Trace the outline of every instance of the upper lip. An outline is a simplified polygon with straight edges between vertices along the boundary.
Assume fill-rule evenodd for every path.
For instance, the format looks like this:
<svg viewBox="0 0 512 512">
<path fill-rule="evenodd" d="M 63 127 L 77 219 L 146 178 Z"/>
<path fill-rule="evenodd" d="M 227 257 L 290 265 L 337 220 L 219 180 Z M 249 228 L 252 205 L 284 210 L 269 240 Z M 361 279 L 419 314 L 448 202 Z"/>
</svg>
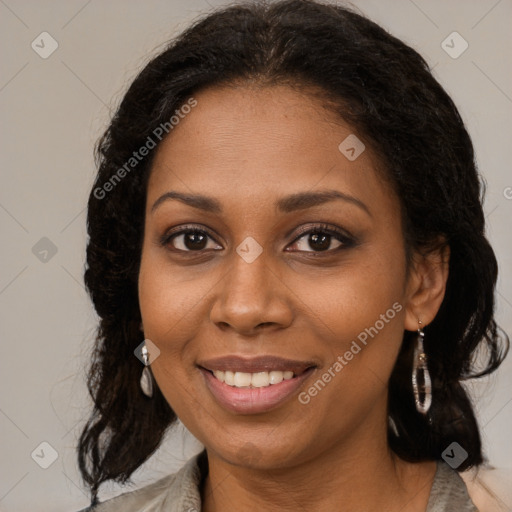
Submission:
<svg viewBox="0 0 512 512">
<path fill-rule="evenodd" d="M 295 375 L 299 375 L 311 367 L 316 366 L 315 362 L 309 361 L 300 361 L 269 355 L 253 357 L 250 358 L 239 356 L 230 355 L 207 360 L 198 363 L 199 366 L 210 371 L 226 371 L 252 373 L 268 371 L 292 371 Z"/>
</svg>

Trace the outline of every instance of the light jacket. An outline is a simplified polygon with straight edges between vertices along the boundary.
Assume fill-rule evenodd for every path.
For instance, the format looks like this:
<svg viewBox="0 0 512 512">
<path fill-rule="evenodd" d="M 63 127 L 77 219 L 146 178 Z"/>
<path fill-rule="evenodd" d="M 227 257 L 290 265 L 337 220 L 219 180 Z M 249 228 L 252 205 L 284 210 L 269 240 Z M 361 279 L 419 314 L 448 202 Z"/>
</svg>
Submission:
<svg viewBox="0 0 512 512">
<path fill-rule="evenodd" d="M 200 490 L 202 481 L 206 475 L 207 462 L 205 450 L 190 459 L 179 471 L 142 488 L 132 491 L 80 511 L 81 512 L 201 512 L 201 501 Z M 426 512 L 481 512 L 485 510 L 494 511 L 508 510 L 500 507 L 485 509 L 481 508 L 477 509 L 470 497 L 465 483 L 458 473 L 443 462 L 438 462 L 435 476 Z"/>
</svg>

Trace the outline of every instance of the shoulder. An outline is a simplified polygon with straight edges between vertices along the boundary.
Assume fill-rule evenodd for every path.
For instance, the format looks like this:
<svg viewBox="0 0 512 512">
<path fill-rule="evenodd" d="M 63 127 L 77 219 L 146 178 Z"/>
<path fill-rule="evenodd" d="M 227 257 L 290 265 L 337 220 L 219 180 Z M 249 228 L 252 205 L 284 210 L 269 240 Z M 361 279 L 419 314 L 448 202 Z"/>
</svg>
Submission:
<svg viewBox="0 0 512 512">
<path fill-rule="evenodd" d="M 437 468 L 434 480 L 432 486 L 429 500 L 426 512 L 446 512 L 450 511 L 465 512 L 479 512 L 469 495 L 465 484 L 459 474 L 446 463 L 439 461 L 437 464 Z"/>
<path fill-rule="evenodd" d="M 456 512 L 510 512 L 512 508 L 512 493 L 511 489 L 512 479 L 512 470 L 498 469 L 483 465 L 460 474 L 448 465 L 442 462 L 438 462 L 436 475 L 433 483 L 427 512 L 441 512 L 458 510 Z"/>
<path fill-rule="evenodd" d="M 133 491 L 127 492 L 88 508 L 84 509 L 78 512 L 112 512 L 121 510 L 125 512 L 161 512 L 169 512 L 185 510 L 201 509 L 199 485 L 202 477 L 198 461 L 199 454 L 189 460 L 178 472 L 164 477 L 153 483 Z"/>
<path fill-rule="evenodd" d="M 176 473 L 165 477 L 151 484 L 130 492 L 126 492 L 118 496 L 98 504 L 94 507 L 90 507 L 78 512 L 108 512 L 122 510 L 126 512 L 145 510 L 153 512 L 160 510 L 161 505 L 167 491 L 176 478 Z"/>
<path fill-rule="evenodd" d="M 467 471 L 461 474 L 461 476 L 467 487 L 470 496 L 480 512 L 510 512 L 512 509 L 512 468 L 497 468 L 489 466 L 481 466 Z"/>
</svg>

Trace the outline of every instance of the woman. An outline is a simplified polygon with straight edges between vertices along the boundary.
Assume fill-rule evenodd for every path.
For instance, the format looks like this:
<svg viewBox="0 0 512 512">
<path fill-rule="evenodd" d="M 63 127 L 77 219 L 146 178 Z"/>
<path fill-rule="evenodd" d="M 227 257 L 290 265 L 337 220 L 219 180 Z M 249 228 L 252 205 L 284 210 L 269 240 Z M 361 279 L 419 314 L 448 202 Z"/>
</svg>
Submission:
<svg viewBox="0 0 512 512">
<path fill-rule="evenodd" d="M 86 284 L 101 320 L 89 383 L 96 407 L 80 438 L 80 471 L 91 490 L 93 511 L 356 510 L 463 511 L 476 509 L 458 472 L 483 464 L 480 436 L 472 407 L 461 381 L 493 372 L 508 350 L 508 337 L 500 336 L 493 316 L 497 263 L 485 235 L 480 183 L 470 138 L 451 99 L 431 75 L 422 57 L 369 20 L 345 8 L 300 0 L 264 4 L 250 4 L 217 11 L 195 24 L 145 67 L 130 87 L 97 149 L 99 172 L 89 200 Z M 158 447 L 166 430 L 178 417 L 206 448 L 177 473 L 139 490 L 99 504 L 97 490 L 105 480 L 127 481 Z M 473 355 L 482 349 L 487 356 L 484 368 L 472 368 Z"/>
</svg>

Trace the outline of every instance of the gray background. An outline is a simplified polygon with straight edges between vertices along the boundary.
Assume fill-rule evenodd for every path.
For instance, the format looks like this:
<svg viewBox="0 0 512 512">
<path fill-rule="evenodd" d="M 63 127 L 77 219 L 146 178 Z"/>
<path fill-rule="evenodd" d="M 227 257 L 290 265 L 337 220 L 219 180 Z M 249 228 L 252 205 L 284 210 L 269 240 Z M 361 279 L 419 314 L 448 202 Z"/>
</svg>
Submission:
<svg viewBox="0 0 512 512">
<path fill-rule="evenodd" d="M 169 38 L 185 28 L 197 16 L 227 2 L 198 0 L 64 1 L 0 0 L 0 35 L 3 49 L 0 79 L 0 110 L 2 115 L 0 217 L 2 240 L 0 290 L 2 355 L 0 385 L 0 426 L 2 449 L 0 468 L 0 511 L 74 511 L 88 504 L 76 467 L 74 447 L 90 403 L 83 382 L 96 320 L 82 285 L 85 244 L 85 204 L 95 171 L 91 149 L 134 74 Z M 489 184 L 485 204 L 489 237 L 497 254 L 501 269 L 497 299 L 497 318 L 507 333 L 512 333 L 512 278 L 510 220 L 512 213 L 511 136 L 512 89 L 511 85 L 512 0 L 355 0 L 354 6 L 422 53 L 435 70 L 435 75 L 455 100 L 473 138 L 480 169 Z M 489 461 L 500 467 L 512 467 L 510 428 L 512 421 L 512 361 L 510 357 L 495 376 L 471 385 Z M 199 445 L 179 427 L 154 458 L 134 475 L 138 486 L 179 468 Z M 30 45 L 45 30 L 59 43 L 56 51 L 44 60 Z M 455 30 L 470 44 L 457 59 L 448 55 L 440 44 Z M 49 443 L 59 457 L 46 470 L 39 466 L 51 463 L 51 448 L 38 446 L 43 442 Z M 104 490 L 103 498 L 120 492 L 113 484 Z M 461 41 L 447 39 L 453 51 L 461 50 Z M 45 38 L 44 52 L 50 48 L 50 40 Z"/>
</svg>

